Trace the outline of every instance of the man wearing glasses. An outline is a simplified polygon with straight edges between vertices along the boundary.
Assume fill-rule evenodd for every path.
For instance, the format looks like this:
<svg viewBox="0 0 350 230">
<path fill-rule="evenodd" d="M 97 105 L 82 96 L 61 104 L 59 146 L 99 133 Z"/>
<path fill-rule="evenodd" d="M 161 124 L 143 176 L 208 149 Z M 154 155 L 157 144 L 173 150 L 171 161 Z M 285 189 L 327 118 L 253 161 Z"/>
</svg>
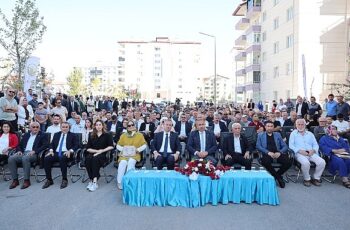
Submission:
<svg viewBox="0 0 350 230">
<path fill-rule="evenodd" d="M 19 184 L 17 169 L 19 164 L 21 163 L 23 168 L 24 174 L 24 181 L 21 189 L 27 189 L 30 185 L 30 173 L 31 163 L 37 161 L 38 155 L 41 151 L 45 150 L 49 146 L 48 136 L 40 131 L 40 124 L 37 122 L 32 122 L 30 125 L 30 132 L 24 134 L 23 138 L 21 139 L 20 143 L 17 148 L 17 152 L 13 155 L 8 158 L 8 163 L 11 174 L 13 181 L 9 188 L 12 189 L 18 186 Z"/>
<path fill-rule="evenodd" d="M 15 92 L 13 88 L 8 88 L 6 93 L 5 96 L 0 98 L 0 125 L 5 121 L 6 121 L 10 122 L 14 130 L 16 131 L 18 130 L 18 126 L 17 121 L 16 114 L 18 110 L 18 104 L 14 97 L 15 97 Z"/>
</svg>

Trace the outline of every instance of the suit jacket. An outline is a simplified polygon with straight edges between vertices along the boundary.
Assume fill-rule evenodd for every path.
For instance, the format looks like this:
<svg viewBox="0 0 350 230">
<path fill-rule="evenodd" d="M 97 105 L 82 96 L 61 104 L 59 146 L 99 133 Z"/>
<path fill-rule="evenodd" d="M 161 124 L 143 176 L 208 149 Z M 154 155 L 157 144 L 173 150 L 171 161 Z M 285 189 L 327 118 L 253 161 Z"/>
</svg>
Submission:
<svg viewBox="0 0 350 230">
<path fill-rule="evenodd" d="M 267 133 L 265 132 L 263 132 L 258 135 L 256 146 L 257 149 L 264 154 L 267 154 L 269 151 L 267 147 Z M 278 152 L 282 153 L 286 153 L 288 149 L 288 148 L 287 144 L 283 141 L 281 134 L 278 132 L 273 132 L 273 135 L 276 146 Z"/>
<path fill-rule="evenodd" d="M 32 150 L 37 154 L 44 150 L 46 150 L 49 146 L 49 137 L 47 134 L 40 131 L 39 131 L 34 141 L 33 148 Z M 30 132 L 26 133 L 25 133 L 19 144 L 17 148 L 17 151 L 21 151 L 22 153 L 24 152 L 28 141 L 30 137 Z"/>
<path fill-rule="evenodd" d="M 158 132 L 160 133 L 156 133 L 152 142 L 151 147 L 151 153 L 153 153 L 155 151 L 160 152 L 161 147 L 163 142 L 163 138 L 165 134 L 164 132 Z M 181 152 L 181 145 L 179 141 L 178 134 L 174 132 L 170 132 L 170 147 L 174 154 L 176 151 Z"/>
<path fill-rule="evenodd" d="M 224 122 L 220 121 L 219 120 L 219 125 L 222 133 L 223 132 L 229 132 L 229 131 L 227 127 Z M 213 133 L 214 131 L 214 123 L 212 123 L 212 126 L 210 128 Z"/>
<path fill-rule="evenodd" d="M 114 110 L 118 110 L 119 102 L 118 100 L 114 100 L 112 105 L 113 109 Z"/>
<path fill-rule="evenodd" d="M 156 128 L 154 123 L 152 122 L 150 122 L 149 125 L 150 138 L 153 139 L 154 137 L 154 132 Z M 139 132 L 142 132 L 146 130 L 146 123 L 143 122 L 143 124 L 142 122 L 139 128 Z"/>
<path fill-rule="evenodd" d="M 187 146 L 186 147 L 190 154 L 193 156 L 196 151 L 200 151 L 201 150 L 200 143 L 199 131 L 197 130 L 190 132 L 190 134 L 187 142 Z M 213 132 L 206 130 L 205 132 L 206 138 L 205 151 L 209 153 L 207 154 L 215 157 L 215 153 L 217 149 L 217 145 L 216 138 Z"/>
<path fill-rule="evenodd" d="M 227 154 L 231 155 L 238 151 L 236 149 L 235 151 L 234 141 L 234 137 L 233 133 L 224 138 L 223 143 L 223 150 L 224 158 Z M 240 138 L 240 143 L 242 154 L 244 155 L 246 151 L 249 151 L 251 153 L 252 153 L 253 147 L 249 145 L 248 139 L 243 135 L 241 133 L 239 140 Z"/>
<path fill-rule="evenodd" d="M 112 121 L 108 121 L 106 125 L 107 129 L 108 132 L 112 132 L 116 133 L 119 126 L 120 128 L 122 125 L 123 124 L 119 121 L 117 121 L 116 125 L 115 130 L 111 130 L 112 125 Z"/>
<path fill-rule="evenodd" d="M 77 135 L 73 133 L 69 132 L 67 133 L 66 142 L 66 146 L 67 150 L 73 149 L 71 150 L 75 151 L 78 149 L 79 145 Z M 61 130 L 60 132 L 55 133 L 52 140 L 51 144 L 51 148 L 55 153 L 60 143 L 59 142 L 62 134 Z"/>
<path fill-rule="evenodd" d="M 79 104 L 75 101 L 74 102 L 74 109 L 73 111 L 72 103 L 73 102 L 69 101 L 67 111 L 68 109 L 68 117 L 71 117 L 71 112 L 75 111 L 77 114 L 80 114 Z"/>
<path fill-rule="evenodd" d="M 308 112 L 308 104 L 306 102 L 302 102 L 301 113 L 302 117 L 304 118 L 304 117 Z M 297 112 L 300 105 L 298 102 L 296 105 L 296 112 Z"/>
<path fill-rule="evenodd" d="M 192 129 L 192 125 L 188 122 L 186 122 L 185 125 L 185 132 L 187 137 L 189 137 L 189 135 Z M 181 121 L 177 121 L 174 128 L 175 132 L 179 134 L 180 136 L 181 128 Z"/>
</svg>

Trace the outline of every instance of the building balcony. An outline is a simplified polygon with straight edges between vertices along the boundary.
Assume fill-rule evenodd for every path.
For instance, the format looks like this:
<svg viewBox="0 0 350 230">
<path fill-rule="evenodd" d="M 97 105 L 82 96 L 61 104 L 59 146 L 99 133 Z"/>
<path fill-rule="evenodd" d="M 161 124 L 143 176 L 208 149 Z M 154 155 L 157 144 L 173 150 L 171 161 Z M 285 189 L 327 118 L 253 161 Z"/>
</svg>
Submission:
<svg viewBox="0 0 350 230">
<path fill-rule="evenodd" d="M 253 18 L 260 14 L 261 12 L 261 3 L 258 2 L 260 1 L 254 1 L 254 3 L 248 3 L 247 11 L 247 15 L 246 16 L 248 19 Z M 251 2 L 253 2 L 252 0 Z"/>
<path fill-rule="evenodd" d="M 256 52 L 260 52 L 261 50 L 261 45 L 259 44 L 255 44 L 250 46 L 246 49 L 246 53 Z"/>
<path fill-rule="evenodd" d="M 235 57 L 235 61 L 245 61 L 246 59 L 246 52 L 239 52 Z"/>
<path fill-rule="evenodd" d="M 243 85 L 239 86 L 236 86 L 235 91 L 236 89 L 236 93 L 244 93 L 245 89 L 245 86 L 241 86 Z"/>
<path fill-rule="evenodd" d="M 260 64 L 250 64 L 252 65 L 248 65 L 245 69 L 246 73 L 253 71 L 260 71 Z"/>
<path fill-rule="evenodd" d="M 253 83 L 245 85 L 245 91 L 260 91 L 260 83 Z"/>
<path fill-rule="evenodd" d="M 260 33 L 261 31 L 261 25 L 253 25 L 249 27 L 246 32 L 247 35 L 253 32 L 254 33 Z"/>
<path fill-rule="evenodd" d="M 250 20 L 246 18 L 242 18 L 236 23 L 235 28 L 237 30 L 244 30 L 249 26 Z"/>
<path fill-rule="evenodd" d="M 236 71 L 236 76 L 245 76 L 246 74 L 246 70 L 244 69 L 240 69 Z"/>
<path fill-rule="evenodd" d="M 238 46 L 244 46 L 246 43 L 246 35 L 242 35 L 238 37 L 235 41 L 235 45 Z"/>
</svg>

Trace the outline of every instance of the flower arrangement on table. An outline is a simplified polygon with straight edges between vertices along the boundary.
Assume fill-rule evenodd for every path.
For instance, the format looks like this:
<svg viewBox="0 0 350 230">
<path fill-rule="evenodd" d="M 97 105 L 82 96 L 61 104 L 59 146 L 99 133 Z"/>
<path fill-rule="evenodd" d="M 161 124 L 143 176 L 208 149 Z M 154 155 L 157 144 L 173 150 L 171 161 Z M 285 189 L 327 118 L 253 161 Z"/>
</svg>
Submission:
<svg viewBox="0 0 350 230">
<path fill-rule="evenodd" d="M 183 168 L 177 167 L 174 170 L 188 176 L 190 180 L 197 180 L 200 173 L 201 174 L 207 176 L 208 176 L 213 180 L 221 178 L 219 177 L 224 174 L 224 172 L 230 169 L 230 167 L 219 166 L 215 167 L 213 163 L 209 161 L 202 159 L 198 159 L 188 162 Z"/>
</svg>

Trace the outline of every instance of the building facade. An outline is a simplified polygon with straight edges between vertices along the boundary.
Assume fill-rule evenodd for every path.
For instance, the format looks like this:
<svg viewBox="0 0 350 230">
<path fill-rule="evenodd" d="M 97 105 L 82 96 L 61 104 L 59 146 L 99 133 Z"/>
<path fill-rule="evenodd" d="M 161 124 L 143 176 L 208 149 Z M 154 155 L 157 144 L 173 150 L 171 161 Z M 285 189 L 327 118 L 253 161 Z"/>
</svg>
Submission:
<svg viewBox="0 0 350 230">
<path fill-rule="evenodd" d="M 233 98 L 232 92 L 232 79 L 218 74 L 216 80 L 216 98 L 218 103 L 220 103 L 231 102 Z M 214 77 L 213 75 L 211 76 L 202 78 L 202 80 L 201 99 L 209 100 L 214 101 Z"/>
<path fill-rule="evenodd" d="M 118 73 L 118 77 L 124 80 L 126 89 L 139 92 L 141 98 L 149 101 L 156 100 L 168 100 L 175 101 L 176 98 L 180 98 L 183 101 L 194 101 L 199 96 L 201 80 L 199 76 L 200 64 L 200 49 L 201 43 L 197 42 L 177 41 L 172 41 L 166 37 L 158 37 L 152 41 L 119 41 Z"/>
<path fill-rule="evenodd" d="M 243 31 L 241 36 L 237 38 L 235 43 L 238 47 L 235 52 L 236 68 L 236 78 L 237 102 L 244 102 L 250 99 L 257 101 L 269 101 L 290 98 L 295 98 L 299 95 L 308 98 L 312 95 L 322 101 L 328 93 L 339 94 L 335 84 L 346 83 L 349 76 L 349 24 L 350 0 L 309 0 L 305 1 L 297 0 L 290 1 L 284 0 L 248 0 L 237 7 L 232 15 L 240 17 L 235 29 Z"/>
</svg>

